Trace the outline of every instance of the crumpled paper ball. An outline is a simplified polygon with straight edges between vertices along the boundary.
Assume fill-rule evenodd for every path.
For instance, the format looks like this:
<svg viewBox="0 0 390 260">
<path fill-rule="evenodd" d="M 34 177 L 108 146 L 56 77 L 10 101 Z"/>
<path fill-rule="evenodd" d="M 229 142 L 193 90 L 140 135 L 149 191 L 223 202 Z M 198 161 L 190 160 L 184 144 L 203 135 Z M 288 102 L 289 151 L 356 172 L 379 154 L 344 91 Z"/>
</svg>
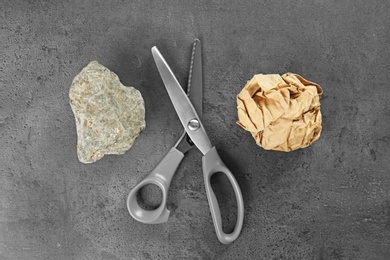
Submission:
<svg viewBox="0 0 390 260">
<path fill-rule="evenodd" d="M 318 84 L 311 82 L 296 74 L 291 73 L 287 73 L 281 76 L 277 74 L 267 74 L 269 75 L 258 74 L 249 80 L 237 97 L 238 120 L 237 124 L 247 131 L 251 133 L 257 144 L 267 150 L 285 151 L 286 152 L 306 147 L 319 139 L 322 128 L 322 118 L 320 108 L 320 97 L 322 94 L 322 89 Z"/>
</svg>

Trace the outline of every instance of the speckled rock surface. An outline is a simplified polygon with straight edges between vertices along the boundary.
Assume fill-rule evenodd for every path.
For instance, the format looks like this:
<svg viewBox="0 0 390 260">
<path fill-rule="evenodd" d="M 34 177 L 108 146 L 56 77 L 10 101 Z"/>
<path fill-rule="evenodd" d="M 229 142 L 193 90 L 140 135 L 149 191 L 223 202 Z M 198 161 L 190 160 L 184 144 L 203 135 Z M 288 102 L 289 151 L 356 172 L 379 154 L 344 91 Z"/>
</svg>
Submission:
<svg viewBox="0 0 390 260">
<path fill-rule="evenodd" d="M 138 135 L 145 127 L 145 112 L 144 101 L 140 92 L 132 87 L 127 87 L 121 84 L 117 75 L 95 61 L 92 61 L 75 77 L 72 83 L 69 94 L 71 107 L 76 119 L 77 137 L 77 154 L 80 161 L 84 163 L 91 163 L 100 159 L 106 154 L 122 154 L 130 149 Z"/>
</svg>

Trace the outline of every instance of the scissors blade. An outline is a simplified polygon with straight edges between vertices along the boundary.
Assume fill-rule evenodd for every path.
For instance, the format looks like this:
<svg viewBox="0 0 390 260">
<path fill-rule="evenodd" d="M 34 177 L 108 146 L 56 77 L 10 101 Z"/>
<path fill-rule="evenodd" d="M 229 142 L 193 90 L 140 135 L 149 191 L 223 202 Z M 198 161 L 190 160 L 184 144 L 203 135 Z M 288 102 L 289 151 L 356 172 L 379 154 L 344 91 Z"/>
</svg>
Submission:
<svg viewBox="0 0 390 260">
<path fill-rule="evenodd" d="M 203 111 L 203 105 L 202 107 L 203 99 L 203 91 L 202 66 L 201 47 L 201 43 L 199 39 L 195 39 L 192 52 L 189 76 L 187 89 L 187 93 L 191 102 L 199 116 L 202 117 Z"/>
<path fill-rule="evenodd" d="M 201 48 L 200 41 L 197 39 L 195 39 L 193 45 L 191 56 L 189 75 L 187 87 L 187 94 L 198 115 L 198 116 L 202 117 L 203 86 L 202 81 L 202 71 Z M 184 154 L 194 146 L 194 144 L 185 130 L 184 133 L 175 145 L 178 150 Z"/>
<path fill-rule="evenodd" d="M 181 122 L 183 126 L 187 133 L 190 137 L 193 142 L 203 154 L 206 154 L 212 147 L 211 143 L 201 122 L 200 118 L 188 97 L 180 85 L 169 66 L 155 45 L 152 49 L 152 54 L 154 58 L 155 62 L 170 98 L 172 103 Z M 196 120 L 197 124 L 192 120 Z"/>
</svg>

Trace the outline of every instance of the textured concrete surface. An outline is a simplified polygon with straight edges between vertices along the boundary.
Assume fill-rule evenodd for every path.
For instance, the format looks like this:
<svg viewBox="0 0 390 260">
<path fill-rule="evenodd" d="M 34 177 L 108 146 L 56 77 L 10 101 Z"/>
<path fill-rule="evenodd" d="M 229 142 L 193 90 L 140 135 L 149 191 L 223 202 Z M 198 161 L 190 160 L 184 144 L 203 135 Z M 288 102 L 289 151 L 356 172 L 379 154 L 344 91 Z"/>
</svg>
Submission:
<svg viewBox="0 0 390 260">
<path fill-rule="evenodd" d="M 296 1 L 204 1 L 18 1 L 2 0 L 0 8 L 0 144 L 2 148 L 0 155 L 0 259 L 390 259 L 390 168 L 389 47 L 390 1 L 336 0 Z M 160 225 L 144 225 L 133 220 L 127 212 L 125 201 L 129 190 L 151 170 L 180 136 L 182 129 L 152 60 L 150 48 L 157 45 L 182 83 L 186 83 L 192 41 L 197 36 L 204 42 L 204 124 L 224 160 L 234 173 L 242 189 L 245 202 L 245 219 L 241 237 L 231 245 L 222 245 L 216 238 L 206 198 L 201 171 L 201 153 L 195 149 L 189 152 L 174 178 L 169 195 L 169 206 L 172 211 L 168 222 Z M 321 139 L 308 148 L 288 153 L 266 151 L 257 146 L 251 136 L 236 125 L 235 95 L 255 73 L 283 73 L 289 70 L 322 85 L 324 92 L 322 100 L 323 130 Z M 69 105 L 68 92 L 73 77 L 91 60 L 96 60 L 118 74 L 123 84 L 133 86 L 140 90 L 146 102 L 146 128 L 130 151 L 120 156 L 108 156 L 89 166 L 77 161 L 75 121 Z M 218 175 L 215 182 L 222 204 L 227 230 L 234 225 L 234 203 L 225 180 Z"/>
</svg>

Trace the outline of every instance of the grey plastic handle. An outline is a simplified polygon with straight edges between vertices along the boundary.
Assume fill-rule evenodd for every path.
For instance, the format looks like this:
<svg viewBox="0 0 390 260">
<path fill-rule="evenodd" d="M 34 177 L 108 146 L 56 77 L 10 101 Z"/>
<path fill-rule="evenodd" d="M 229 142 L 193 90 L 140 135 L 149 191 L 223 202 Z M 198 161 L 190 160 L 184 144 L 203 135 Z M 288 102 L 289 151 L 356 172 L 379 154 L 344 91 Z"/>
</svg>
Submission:
<svg viewBox="0 0 390 260">
<path fill-rule="evenodd" d="M 168 191 L 172 178 L 184 156 L 184 154 L 178 150 L 174 146 L 148 176 L 131 190 L 127 199 L 127 207 L 130 214 L 133 218 L 140 222 L 150 224 L 154 224 L 163 223 L 167 221 L 169 216 L 170 211 L 166 207 L 167 197 Z M 137 195 L 140 189 L 144 186 L 149 184 L 153 184 L 158 186 L 161 190 L 163 196 L 161 205 L 157 209 L 153 210 L 145 210 L 140 207 L 137 201 Z"/>
<path fill-rule="evenodd" d="M 202 161 L 203 171 L 206 191 L 208 199 L 210 209 L 213 221 L 217 236 L 221 243 L 226 244 L 233 242 L 239 235 L 241 231 L 243 223 L 244 215 L 244 206 L 242 194 L 239 186 L 236 180 L 231 172 L 225 165 L 218 154 L 216 149 L 214 146 L 210 151 L 203 156 Z M 235 227 L 232 233 L 228 234 L 224 233 L 222 229 L 222 222 L 220 210 L 218 202 L 214 192 L 212 189 L 210 180 L 212 175 L 217 172 L 221 172 L 225 174 L 228 178 L 233 188 L 236 197 L 237 205 L 237 219 Z"/>
</svg>

